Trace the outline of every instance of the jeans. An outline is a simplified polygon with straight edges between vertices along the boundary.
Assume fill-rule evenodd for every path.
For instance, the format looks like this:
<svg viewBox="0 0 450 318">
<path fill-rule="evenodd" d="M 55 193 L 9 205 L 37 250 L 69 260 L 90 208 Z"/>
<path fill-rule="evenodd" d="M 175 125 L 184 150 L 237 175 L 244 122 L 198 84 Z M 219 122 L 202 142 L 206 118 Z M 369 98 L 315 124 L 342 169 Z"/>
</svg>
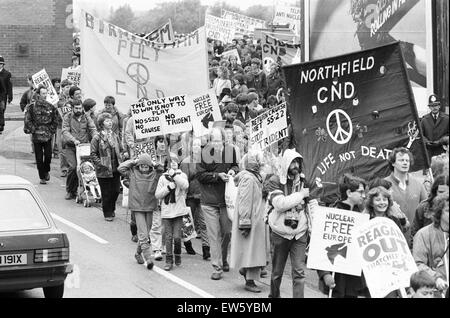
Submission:
<svg viewBox="0 0 450 318">
<path fill-rule="evenodd" d="M 307 234 L 297 240 L 296 239 L 288 240 L 273 232 L 272 231 L 271 236 L 274 248 L 272 260 L 272 273 L 269 298 L 280 298 L 280 287 L 288 255 L 290 256 L 292 270 L 293 288 L 293 298 L 304 298 L 305 272 L 306 265 L 305 262 L 305 253 L 307 242 Z"/>
<path fill-rule="evenodd" d="M 200 205 L 200 199 L 188 198 L 190 199 L 186 199 L 186 205 L 191 208 L 192 216 L 194 220 L 194 226 L 197 233 L 201 236 L 202 246 L 206 246 L 209 247 L 209 244 L 207 231 L 203 212 Z"/>
<path fill-rule="evenodd" d="M 112 217 L 116 207 L 116 202 L 118 197 L 120 193 L 120 175 L 118 172 L 114 172 L 112 178 L 98 178 L 102 194 L 102 208 L 105 219 L 107 217 Z"/>
<path fill-rule="evenodd" d="M 205 220 L 210 247 L 211 257 L 211 263 L 215 271 L 219 273 L 223 272 L 223 263 L 227 262 L 228 250 L 231 237 L 231 222 L 228 217 L 225 206 L 219 208 L 213 206 L 201 205 Z"/>
<path fill-rule="evenodd" d="M 183 220 L 182 222 L 183 217 L 182 216 L 169 219 L 162 219 L 163 225 L 163 230 L 165 239 L 166 253 L 166 262 L 170 264 L 173 260 L 173 254 L 177 255 L 177 256 L 181 255 L 181 231 Z"/>
<path fill-rule="evenodd" d="M 131 213 L 130 229 L 132 236 L 137 235 L 137 226 L 135 212 L 131 211 L 130 213 Z"/>
<path fill-rule="evenodd" d="M 78 185 L 79 181 L 77 173 L 76 151 L 74 147 L 66 147 L 65 150 L 65 154 L 68 166 L 68 173 L 66 183 L 66 189 L 67 193 L 77 194 Z M 102 192 L 103 194 L 103 189 Z"/>
<path fill-rule="evenodd" d="M 37 165 L 40 180 L 41 179 L 45 179 L 50 170 L 50 166 L 52 157 L 52 141 L 51 139 L 46 142 L 33 142 L 35 153 L 35 157 Z"/>
<path fill-rule="evenodd" d="M 158 208 L 158 210 L 153 211 L 153 219 L 152 226 L 150 232 L 150 236 L 152 244 L 152 247 L 154 251 L 162 251 L 163 247 L 162 233 L 161 216 L 161 212 Z"/>
<path fill-rule="evenodd" d="M 69 169 L 69 165 L 66 159 L 66 155 L 65 146 L 63 148 L 62 137 L 62 130 L 61 128 L 57 128 L 56 137 L 56 141 L 58 149 L 59 153 L 58 151 L 60 161 L 60 165 L 61 171 L 66 171 Z"/>
<path fill-rule="evenodd" d="M 151 241 L 149 233 L 152 226 L 153 212 L 131 212 L 135 215 L 136 221 L 138 240 L 138 244 L 141 248 L 143 250 L 150 249 L 151 247 Z"/>
<path fill-rule="evenodd" d="M 0 100 L 0 131 L 1 133 L 4 129 L 5 123 L 5 117 L 4 117 L 6 109 L 6 104 L 4 100 Z"/>
</svg>

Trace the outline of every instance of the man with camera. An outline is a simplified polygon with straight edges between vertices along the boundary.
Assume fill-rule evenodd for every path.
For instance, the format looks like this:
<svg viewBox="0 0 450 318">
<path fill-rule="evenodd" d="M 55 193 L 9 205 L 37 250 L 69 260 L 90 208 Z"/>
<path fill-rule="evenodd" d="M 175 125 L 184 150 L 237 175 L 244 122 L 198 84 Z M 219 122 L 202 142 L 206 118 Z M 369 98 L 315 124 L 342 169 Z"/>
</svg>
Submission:
<svg viewBox="0 0 450 318">
<path fill-rule="evenodd" d="M 292 266 L 293 292 L 293 298 L 304 298 L 305 270 L 305 254 L 311 222 L 308 207 L 309 190 L 306 185 L 302 172 L 302 165 L 303 159 L 301 155 L 292 149 L 288 149 L 284 152 L 281 162 L 281 172 L 272 176 L 266 184 L 266 190 L 268 194 L 268 203 L 271 208 L 268 218 L 269 225 L 272 231 L 271 238 L 273 245 L 272 268 L 272 274 L 269 298 L 280 298 L 280 287 L 282 278 L 288 255 L 290 255 Z"/>
</svg>

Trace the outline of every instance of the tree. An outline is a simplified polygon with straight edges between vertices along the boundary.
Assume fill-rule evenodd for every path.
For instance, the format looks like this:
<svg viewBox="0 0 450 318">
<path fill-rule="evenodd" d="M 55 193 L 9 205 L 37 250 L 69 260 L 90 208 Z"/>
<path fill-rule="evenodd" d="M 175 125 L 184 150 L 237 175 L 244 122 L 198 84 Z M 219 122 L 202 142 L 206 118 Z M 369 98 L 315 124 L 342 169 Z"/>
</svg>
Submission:
<svg viewBox="0 0 450 318">
<path fill-rule="evenodd" d="M 271 22 L 273 19 L 274 14 L 274 10 L 273 6 L 254 5 L 250 7 L 245 11 L 244 15 L 269 22 Z"/>
<path fill-rule="evenodd" d="M 135 18 L 134 12 L 132 10 L 129 4 L 124 4 L 126 5 L 121 6 L 114 11 L 112 11 L 108 20 L 108 22 L 109 22 L 122 28 L 126 30 L 130 30 L 131 25 Z"/>
</svg>

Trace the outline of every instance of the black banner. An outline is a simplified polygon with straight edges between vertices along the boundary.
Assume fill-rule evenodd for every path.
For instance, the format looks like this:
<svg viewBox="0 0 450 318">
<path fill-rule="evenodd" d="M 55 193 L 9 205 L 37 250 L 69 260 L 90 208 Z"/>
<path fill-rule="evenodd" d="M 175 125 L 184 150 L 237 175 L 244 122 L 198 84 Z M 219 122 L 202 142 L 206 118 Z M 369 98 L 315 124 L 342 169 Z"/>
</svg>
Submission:
<svg viewBox="0 0 450 318">
<path fill-rule="evenodd" d="M 313 195 L 321 198 L 326 203 L 334 202 L 337 197 L 337 180 L 344 172 L 350 172 L 367 180 L 377 177 L 386 177 L 390 172 L 388 157 L 395 147 L 408 147 L 414 155 L 414 164 L 412 172 L 429 167 L 428 159 L 420 128 L 418 116 L 400 45 L 395 43 L 383 47 L 322 60 L 283 67 L 290 96 L 289 108 L 299 152 L 304 158 L 306 179 L 310 182 Z"/>
</svg>

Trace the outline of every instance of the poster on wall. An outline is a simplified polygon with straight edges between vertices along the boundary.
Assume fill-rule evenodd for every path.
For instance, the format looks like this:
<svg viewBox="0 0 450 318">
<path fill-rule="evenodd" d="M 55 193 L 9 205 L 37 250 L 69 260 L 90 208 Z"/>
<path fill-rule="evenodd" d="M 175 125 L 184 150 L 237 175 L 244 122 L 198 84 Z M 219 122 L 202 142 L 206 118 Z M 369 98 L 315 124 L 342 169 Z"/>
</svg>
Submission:
<svg viewBox="0 0 450 318">
<path fill-rule="evenodd" d="M 309 14 L 310 26 L 310 60 L 314 60 L 382 46 L 399 40 L 407 65 L 409 76 L 419 115 L 422 116 L 428 112 L 428 96 L 434 88 L 428 86 L 427 79 L 433 66 L 432 58 L 426 53 L 432 49 L 426 46 L 430 41 L 427 29 L 427 21 L 428 7 L 425 0 L 388 0 L 384 1 L 370 0 L 360 0 L 340 1 L 319 0 L 310 2 L 310 10 Z"/>
</svg>

